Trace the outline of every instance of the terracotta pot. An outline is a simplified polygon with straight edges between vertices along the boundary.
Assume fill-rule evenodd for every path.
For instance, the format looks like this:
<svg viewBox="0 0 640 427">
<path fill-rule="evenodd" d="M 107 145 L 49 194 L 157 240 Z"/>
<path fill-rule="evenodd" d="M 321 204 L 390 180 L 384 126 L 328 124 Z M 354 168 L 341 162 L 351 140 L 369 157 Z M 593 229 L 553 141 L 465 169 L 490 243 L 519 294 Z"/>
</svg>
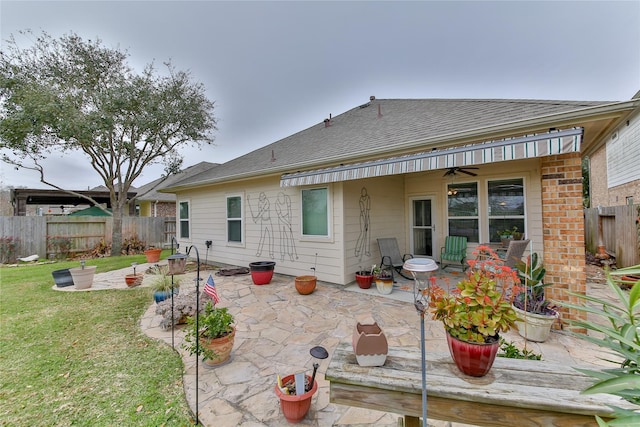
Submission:
<svg viewBox="0 0 640 427">
<path fill-rule="evenodd" d="M 376 322 L 368 323 L 362 323 L 358 322 L 355 326 L 352 337 L 352 345 L 357 361 L 360 366 L 383 366 L 386 360 L 388 351 L 388 343 L 386 337 L 381 329 Z"/>
<path fill-rule="evenodd" d="M 448 346 L 452 357 L 456 365 L 460 371 L 469 376 L 480 377 L 484 376 L 490 371 L 498 351 L 499 347 L 499 338 L 496 337 L 495 342 L 489 343 L 472 343 L 461 340 L 452 336 L 447 332 L 446 334 Z"/>
<path fill-rule="evenodd" d="M 141 285 L 143 280 L 143 274 L 127 274 L 129 275 L 125 275 L 125 283 L 126 283 L 128 287 L 133 287 Z"/>
<path fill-rule="evenodd" d="M 282 412 L 286 419 L 290 423 L 298 423 L 304 419 L 310 408 L 312 398 L 317 390 L 317 381 L 314 380 L 312 387 L 309 391 L 301 395 L 289 395 L 282 392 L 276 383 L 275 392 L 279 398 Z M 288 375 L 282 378 L 282 383 L 285 384 L 294 379 L 294 375 Z M 311 377 L 306 374 L 307 381 L 311 382 Z"/>
<path fill-rule="evenodd" d="M 366 271 L 360 271 L 355 273 L 356 281 L 358 285 L 361 289 L 369 289 L 371 286 L 373 279 L 373 277 L 371 273 Z"/>
<path fill-rule="evenodd" d="M 147 259 L 148 264 L 149 263 L 154 263 L 159 262 L 162 249 L 160 248 L 153 248 L 145 251 L 144 253 Z"/>
<path fill-rule="evenodd" d="M 249 264 L 252 279 L 255 285 L 262 285 L 270 283 L 273 276 L 275 265 L 276 263 L 272 261 L 260 261 L 258 262 L 254 262 Z"/>
<path fill-rule="evenodd" d="M 310 294 L 314 291 L 316 287 L 316 283 L 317 279 L 316 276 L 299 276 L 295 278 L 295 286 L 297 291 L 302 295 L 306 295 Z"/>
<path fill-rule="evenodd" d="M 515 324 L 519 334 L 527 340 L 535 342 L 543 342 L 547 340 L 551 329 L 559 314 L 551 315 L 546 315 L 527 312 L 514 306 L 512 306 L 517 315 L 523 321 L 516 321 Z"/>
<path fill-rule="evenodd" d="M 213 367 L 223 364 L 229 360 L 233 348 L 236 331 L 236 327 L 232 327 L 232 332 L 220 338 L 213 338 L 213 339 L 200 336 L 200 344 L 204 347 L 212 350 L 215 354 L 213 358 L 205 360 L 204 364 L 208 366 Z"/>
<path fill-rule="evenodd" d="M 97 267 L 95 266 L 86 266 L 83 268 L 79 267 L 68 269 L 73 279 L 73 282 L 76 289 L 86 289 L 91 287 L 93 282 L 95 272 Z"/>
</svg>

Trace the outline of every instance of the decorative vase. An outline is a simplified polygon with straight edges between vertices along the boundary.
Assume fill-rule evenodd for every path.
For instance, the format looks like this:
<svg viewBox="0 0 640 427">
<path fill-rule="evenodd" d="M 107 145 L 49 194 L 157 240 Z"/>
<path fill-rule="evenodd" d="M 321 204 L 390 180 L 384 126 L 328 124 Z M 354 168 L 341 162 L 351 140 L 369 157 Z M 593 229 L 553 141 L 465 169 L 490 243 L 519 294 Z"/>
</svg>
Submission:
<svg viewBox="0 0 640 427">
<path fill-rule="evenodd" d="M 152 248 L 145 251 L 144 252 L 145 255 L 148 263 L 155 263 L 159 262 L 162 249 L 160 248 Z"/>
<path fill-rule="evenodd" d="M 235 327 L 232 327 L 232 332 L 222 337 L 217 338 L 213 338 L 200 337 L 200 345 L 213 351 L 214 355 L 213 357 L 204 361 L 205 366 L 215 367 L 225 363 L 229 360 L 233 348 L 236 331 Z"/>
<path fill-rule="evenodd" d="M 360 366 L 383 366 L 386 360 L 388 351 L 388 343 L 385 335 L 376 322 L 372 321 L 365 323 L 356 322 L 352 337 L 352 342 L 353 350 L 356 356 L 356 360 Z"/>
<path fill-rule="evenodd" d="M 527 340 L 535 342 L 543 342 L 547 340 L 551 329 L 558 316 L 557 312 L 553 315 L 546 315 L 527 312 L 514 306 L 513 308 L 520 320 L 515 321 L 515 325 L 519 334 Z"/>
<path fill-rule="evenodd" d="M 79 267 L 68 269 L 72 277 L 74 285 L 76 289 L 87 289 L 91 287 L 93 282 L 94 275 L 97 267 L 95 266 L 86 266 L 82 267 Z"/>
<path fill-rule="evenodd" d="M 452 336 L 447 332 L 446 334 L 448 346 L 452 357 L 456 365 L 461 372 L 469 376 L 480 377 L 484 376 L 490 371 L 498 351 L 499 347 L 499 337 L 495 337 L 495 341 L 488 343 L 472 343 L 464 341 Z"/>
<path fill-rule="evenodd" d="M 125 283 L 126 283 L 128 287 L 135 287 L 141 285 L 143 280 L 143 274 L 129 274 L 125 275 Z"/>
<path fill-rule="evenodd" d="M 275 265 L 276 263 L 272 261 L 259 261 L 257 262 L 253 262 L 249 264 L 252 280 L 255 285 L 262 285 L 270 283 L 273 276 Z"/>
<path fill-rule="evenodd" d="M 282 412 L 286 419 L 290 423 L 298 423 L 304 419 L 310 408 L 312 398 L 317 390 L 317 381 L 314 380 L 312 387 L 310 390 L 300 395 L 292 395 L 283 393 L 277 385 L 275 387 L 275 393 L 279 398 Z M 294 375 L 288 375 L 282 378 L 282 383 L 286 384 L 290 381 L 294 381 Z M 308 375 L 306 375 L 307 381 L 311 382 L 311 377 Z"/>
<path fill-rule="evenodd" d="M 306 275 L 308 276 L 299 276 L 295 278 L 295 286 L 297 291 L 302 295 L 306 295 L 310 294 L 315 290 L 317 278 L 314 276 Z"/>
<path fill-rule="evenodd" d="M 51 272 L 56 286 L 59 287 L 66 287 L 74 285 L 73 279 L 69 270 L 70 269 L 62 269 Z"/>
<path fill-rule="evenodd" d="M 376 277 L 374 278 L 376 285 L 376 287 L 379 293 L 382 294 L 386 295 L 391 293 L 393 289 L 393 279 L 391 278 L 382 278 Z"/>
<path fill-rule="evenodd" d="M 373 279 L 373 277 L 371 273 L 366 271 L 359 271 L 355 273 L 356 281 L 358 285 L 361 289 L 369 289 L 371 286 Z"/>
<path fill-rule="evenodd" d="M 169 291 L 155 291 L 153 295 L 154 296 L 154 300 L 157 304 L 171 297 L 171 292 Z M 173 296 L 179 294 L 179 288 L 174 288 L 173 292 Z"/>
</svg>

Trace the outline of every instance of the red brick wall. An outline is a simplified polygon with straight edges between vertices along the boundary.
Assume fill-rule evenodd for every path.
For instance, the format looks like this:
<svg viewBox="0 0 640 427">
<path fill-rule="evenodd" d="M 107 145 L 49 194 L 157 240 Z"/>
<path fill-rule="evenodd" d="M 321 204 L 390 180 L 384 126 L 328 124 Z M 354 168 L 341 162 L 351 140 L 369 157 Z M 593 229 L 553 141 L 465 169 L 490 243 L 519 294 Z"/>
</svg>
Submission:
<svg viewBox="0 0 640 427">
<path fill-rule="evenodd" d="M 582 203 L 582 184 L 581 157 L 579 153 L 545 157 L 542 161 L 542 202 L 544 261 L 547 272 L 544 281 L 552 283 L 548 292 L 549 297 L 556 300 L 579 303 L 578 299 L 567 294 L 567 290 L 582 293 L 586 293 L 586 279 L 584 233 L 584 221 Z M 585 319 L 585 315 L 579 311 L 562 309 L 562 319 Z"/>
</svg>

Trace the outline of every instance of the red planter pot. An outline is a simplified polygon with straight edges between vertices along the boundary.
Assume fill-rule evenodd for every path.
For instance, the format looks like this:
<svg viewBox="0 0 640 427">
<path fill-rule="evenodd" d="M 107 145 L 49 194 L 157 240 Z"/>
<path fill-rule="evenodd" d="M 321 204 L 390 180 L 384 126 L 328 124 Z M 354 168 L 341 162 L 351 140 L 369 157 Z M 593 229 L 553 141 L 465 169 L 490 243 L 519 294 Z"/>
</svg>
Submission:
<svg viewBox="0 0 640 427">
<path fill-rule="evenodd" d="M 298 423 L 304 419 L 310 408 L 312 398 L 317 390 L 317 381 L 314 380 L 312 387 L 309 391 L 301 395 L 292 395 L 284 394 L 279 388 L 277 383 L 275 387 L 275 394 L 280 398 L 281 410 L 286 419 L 290 423 Z M 289 375 L 282 378 L 283 385 L 294 379 L 294 375 Z M 311 381 L 311 377 L 306 375 L 308 381 Z"/>
<path fill-rule="evenodd" d="M 249 264 L 252 279 L 255 285 L 262 285 L 270 283 L 273 276 L 275 266 L 275 262 L 271 261 L 260 261 L 258 262 L 254 262 Z"/>
<path fill-rule="evenodd" d="M 370 288 L 372 284 L 373 278 L 372 273 L 360 271 L 355 274 L 357 285 L 362 289 L 368 289 Z"/>
<path fill-rule="evenodd" d="M 452 357 L 456 365 L 460 371 L 469 376 L 480 377 L 484 376 L 490 371 L 498 351 L 499 347 L 499 339 L 492 343 L 470 343 L 453 337 L 447 332 L 446 334 L 448 346 Z"/>
</svg>

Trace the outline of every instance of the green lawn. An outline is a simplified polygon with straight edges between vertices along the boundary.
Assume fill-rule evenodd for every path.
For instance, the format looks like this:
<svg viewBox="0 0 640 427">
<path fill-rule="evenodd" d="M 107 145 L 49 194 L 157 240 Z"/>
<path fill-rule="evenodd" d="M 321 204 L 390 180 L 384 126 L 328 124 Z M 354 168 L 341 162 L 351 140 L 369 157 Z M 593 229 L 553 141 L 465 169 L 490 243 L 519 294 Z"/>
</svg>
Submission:
<svg viewBox="0 0 640 427">
<path fill-rule="evenodd" d="M 144 335 L 139 329 L 139 319 L 153 300 L 149 288 L 82 292 L 61 292 L 52 290 L 53 282 L 51 274 L 53 270 L 78 266 L 78 261 L 39 265 L 0 268 L 0 425 L 5 426 L 187 426 L 193 424 L 193 418 L 185 399 L 182 384 L 182 362 L 180 356 L 169 347 Z M 131 262 L 146 263 L 144 255 L 87 260 L 87 265 L 98 265 L 97 273 L 130 266 Z"/>
</svg>

